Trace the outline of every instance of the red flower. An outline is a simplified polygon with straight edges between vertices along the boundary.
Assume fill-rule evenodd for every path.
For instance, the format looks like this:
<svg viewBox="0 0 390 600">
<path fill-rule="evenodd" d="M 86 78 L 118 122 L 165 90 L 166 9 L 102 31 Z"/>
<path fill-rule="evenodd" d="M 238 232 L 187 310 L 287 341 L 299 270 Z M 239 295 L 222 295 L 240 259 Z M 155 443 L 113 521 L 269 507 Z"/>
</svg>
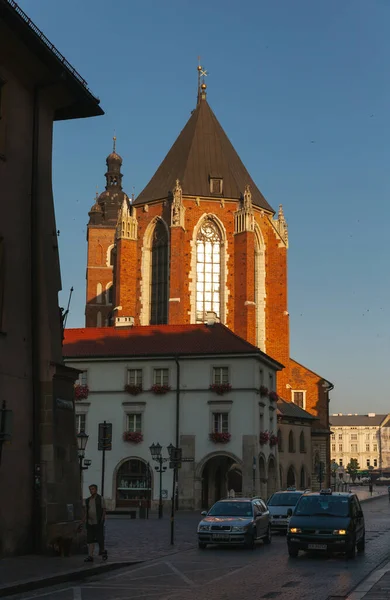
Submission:
<svg viewBox="0 0 390 600">
<path fill-rule="evenodd" d="M 231 434 L 227 432 L 224 433 L 220 432 L 214 432 L 209 434 L 209 439 L 215 443 L 221 443 L 225 444 L 229 442 L 231 437 Z"/>
<path fill-rule="evenodd" d="M 263 397 L 267 397 L 269 393 L 269 391 L 267 387 L 263 385 L 261 386 L 260 387 L 260 396 Z"/>
<path fill-rule="evenodd" d="M 168 385 L 158 385 L 156 384 L 152 386 L 150 391 L 151 391 L 155 394 L 165 394 L 171 390 L 171 387 Z"/>
<path fill-rule="evenodd" d="M 126 384 L 124 390 L 128 393 L 135 396 L 136 395 L 143 392 L 142 385 L 134 385 Z"/>
<path fill-rule="evenodd" d="M 279 398 L 276 392 L 272 391 L 270 392 L 269 393 L 269 399 L 272 401 L 277 402 Z"/>
<path fill-rule="evenodd" d="M 263 431 L 265 432 L 260 432 L 260 435 L 259 440 L 261 445 L 264 445 L 268 443 L 270 439 L 270 435 L 268 431 Z"/>
<path fill-rule="evenodd" d="M 230 391 L 231 391 L 232 387 L 231 385 L 227 383 L 228 384 L 214 384 L 210 385 L 210 390 L 211 390 L 219 395 L 222 395 Z"/>
<path fill-rule="evenodd" d="M 143 434 L 140 432 L 130 432 L 128 431 L 123 433 L 123 440 L 129 442 L 135 443 L 139 443 L 143 441 Z"/>
<path fill-rule="evenodd" d="M 278 439 L 277 435 L 273 434 L 271 434 L 269 440 L 270 446 L 272 447 L 278 445 Z"/>
<path fill-rule="evenodd" d="M 88 398 L 89 390 L 88 386 L 86 385 L 75 385 L 74 390 L 75 401 L 79 401 Z"/>
</svg>

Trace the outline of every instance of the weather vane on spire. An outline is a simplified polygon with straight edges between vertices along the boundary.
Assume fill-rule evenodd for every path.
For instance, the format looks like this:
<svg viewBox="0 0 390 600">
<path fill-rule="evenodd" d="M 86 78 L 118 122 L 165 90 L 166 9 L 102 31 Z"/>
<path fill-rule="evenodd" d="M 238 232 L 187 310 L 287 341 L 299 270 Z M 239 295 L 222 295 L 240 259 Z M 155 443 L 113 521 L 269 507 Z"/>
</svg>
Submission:
<svg viewBox="0 0 390 600">
<path fill-rule="evenodd" d="M 113 144 L 113 152 L 116 153 L 116 133 L 114 129 Z"/>
<path fill-rule="evenodd" d="M 205 82 L 205 77 L 209 76 L 207 70 L 203 69 L 203 68 L 200 63 L 200 56 L 198 56 L 198 65 L 197 69 L 198 73 L 198 96 L 197 100 L 199 105 L 199 103 L 201 98 L 201 91 L 205 92 L 207 86 Z"/>
</svg>

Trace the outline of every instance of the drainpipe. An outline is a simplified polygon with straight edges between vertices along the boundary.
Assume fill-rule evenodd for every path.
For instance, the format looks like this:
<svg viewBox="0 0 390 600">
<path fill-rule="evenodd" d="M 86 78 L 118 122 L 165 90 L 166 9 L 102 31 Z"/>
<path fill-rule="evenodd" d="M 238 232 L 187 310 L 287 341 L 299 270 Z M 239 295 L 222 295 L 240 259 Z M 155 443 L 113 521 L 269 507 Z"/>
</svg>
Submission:
<svg viewBox="0 0 390 600">
<path fill-rule="evenodd" d="M 175 447 L 179 449 L 180 443 L 180 383 L 180 368 L 179 357 L 175 355 L 176 371 L 176 415 L 175 428 L 176 426 L 175 435 Z M 176 495 L 176 499 L 175 506 L 177 511 L 179 507 L 178 496 L 178 490 Z M 177 467 L 174 471 L 174 476 L 176 476 L 176 483 L 178 486 L 178 470 Z"/>
</svg>

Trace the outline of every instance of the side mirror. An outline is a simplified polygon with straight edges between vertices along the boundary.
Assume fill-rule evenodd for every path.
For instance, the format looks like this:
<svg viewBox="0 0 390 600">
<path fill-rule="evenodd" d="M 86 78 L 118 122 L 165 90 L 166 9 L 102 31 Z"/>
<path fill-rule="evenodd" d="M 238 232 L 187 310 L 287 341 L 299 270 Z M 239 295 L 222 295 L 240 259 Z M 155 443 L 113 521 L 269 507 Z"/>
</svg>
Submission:
<svg viewBox="0 0 390 600">
<path fill-rule="evenodd" d="M 290 507 L 287 511 L 287 517 L 291 517 L 293 512 L 291 508 Z"/>
<path fill-rule="evenodd" d="M 201 516 L 207 516 L 207 511 L 202 511 L 201 514 Z"/>
</svg>

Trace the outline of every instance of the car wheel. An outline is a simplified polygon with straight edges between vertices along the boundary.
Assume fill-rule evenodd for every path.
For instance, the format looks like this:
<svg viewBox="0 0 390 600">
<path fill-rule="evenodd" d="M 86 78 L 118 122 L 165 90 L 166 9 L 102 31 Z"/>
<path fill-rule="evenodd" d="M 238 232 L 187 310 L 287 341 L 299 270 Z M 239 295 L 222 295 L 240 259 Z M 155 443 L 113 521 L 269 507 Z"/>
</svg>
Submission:
<svg viewBox="0 0 390 600">
<path fill-rule="evenodd" d="M 346 553 L 347 557 L 347 558 L 354 559 L 356 555 L 356 543 L 354 539 Z"/>
<path fill-rule="evenodd" d="M 270 544 L 272 540 L 272 534 L 270 526 L 268 526 L 268 528 L 266 536 L 264 539 L 264 543 L 266 544 Z"/>
<path fill-rule="evenodd" d="M 248 540 L 245 545 L 247 549 L 253 550 L 255 549 L 256 533 L 257 532 L 253 531 L 250 538 Z"/>
<path fill-rule="evenodd" d="M 288 553 L 290 557 L 294 558 L 298 557 L 299 551 L 299 550 L 290 546 L 288 546 Z"/>
<path fill-rule="evenodd" d="M 360 553 L 364 552 L 365 548 L 365 536 L 364 534 L 360 541 L 357 544 L 357 551 Z"/>
<path fill-rule="evenodd" d="M 201 549 L 206 549 L 207 545 L 206 543 L 199 541 L 198 542 L 198 548 Z"/>
</svg>

